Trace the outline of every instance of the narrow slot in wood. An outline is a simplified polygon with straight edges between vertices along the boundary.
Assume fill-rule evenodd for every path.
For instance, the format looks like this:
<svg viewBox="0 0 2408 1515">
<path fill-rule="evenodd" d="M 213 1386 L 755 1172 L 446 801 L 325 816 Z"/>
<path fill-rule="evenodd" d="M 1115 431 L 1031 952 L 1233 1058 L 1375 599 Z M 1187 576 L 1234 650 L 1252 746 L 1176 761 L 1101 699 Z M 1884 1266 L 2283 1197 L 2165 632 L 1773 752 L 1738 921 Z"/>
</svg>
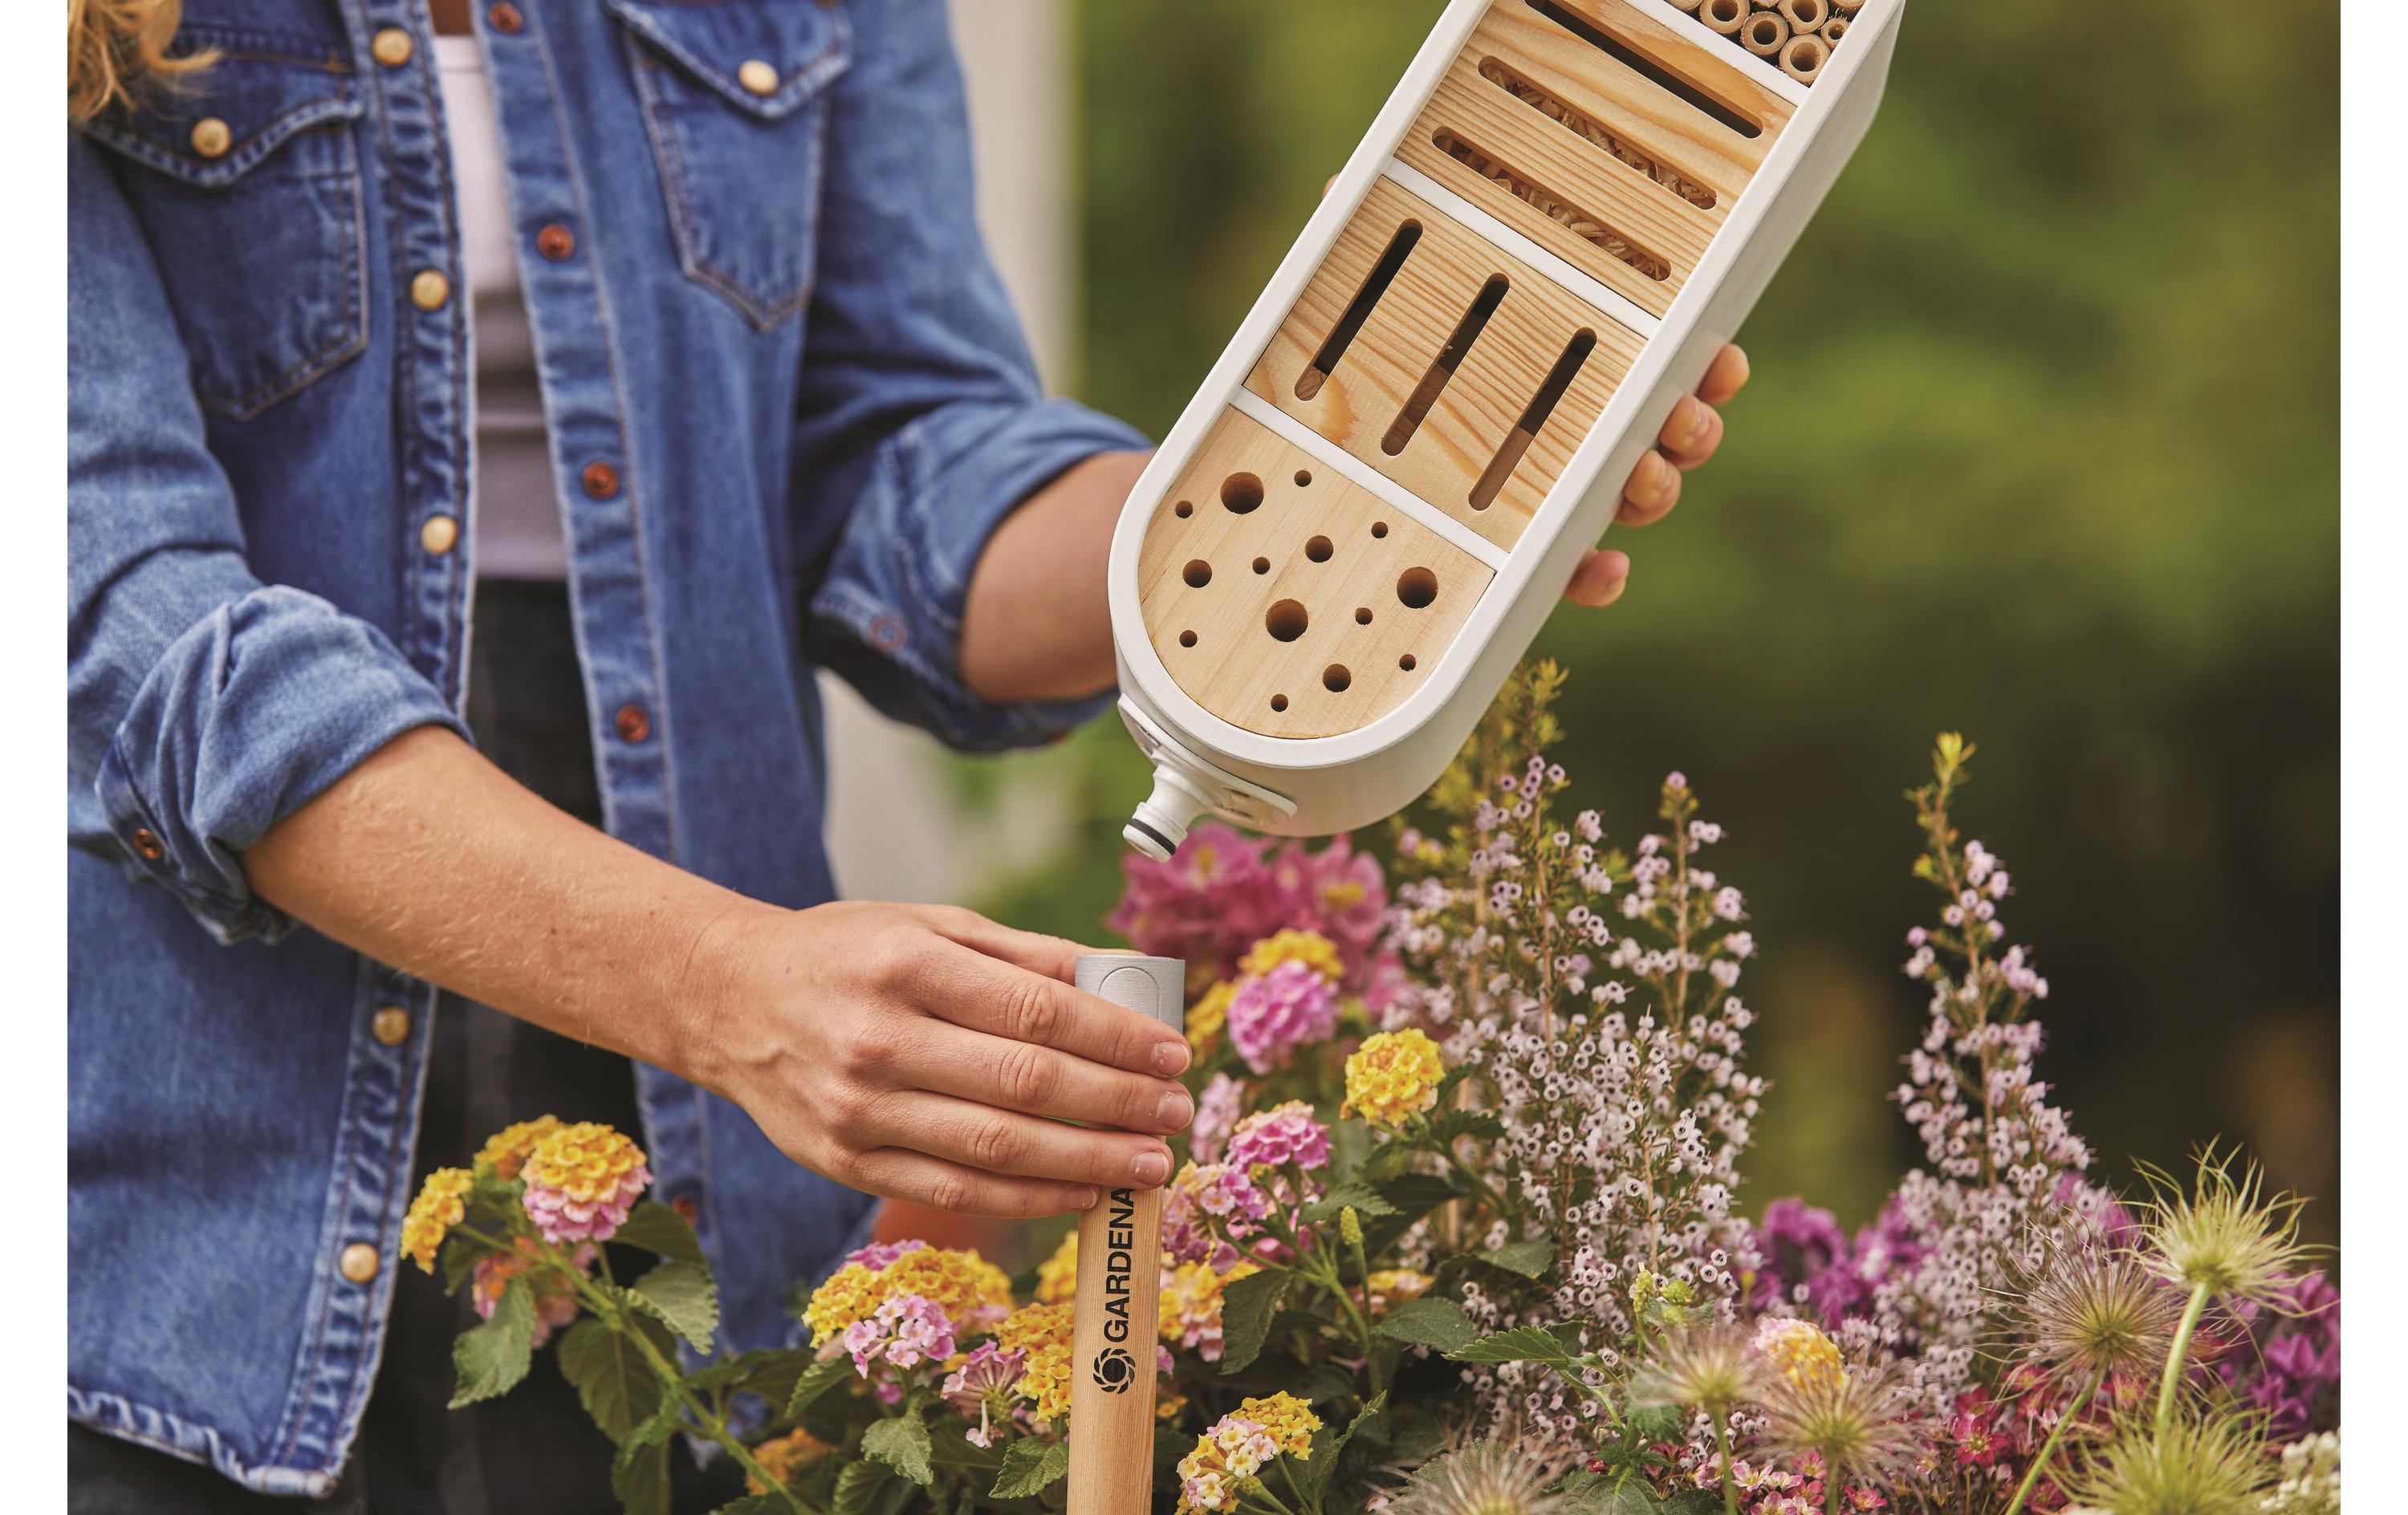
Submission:
<svg viewBox="0 0 2408 1515">
<path fill-rule="evenodd" d="M 1472 509 L 1484 512 L 1491 506 L 1544 426 L 1598 342 L 1595 330 L 1584 328 L 1573 336 L 1469 493 L 1469 502 Z"/>
<path fill-rule="evenodd" d="M 1483 286 L 1383 438 L 1382 450 L 1392 457 L 1402 452 L 1511 288 L 1505 276 L 1494 275 Z"/>
<path fill-rule="evenodd" d="M 1434 145 L 1459 163 L 1507 189 L 1511 193 L 1570 230 L 1574 235 L 1648 279 L 1659 282 L 1670 278 L 1670 264 L 1594 213 L 1570 203 L 1564 196 L 1451 130 L 1441 128 L 1433 138 Z"/>
<path fill-rule="evenodd" d="M 1718 202 L 1713 189 L 1693 181 L 1619 137 L 1578 109 L 1492 56 L 1480 62 L 1479 74 L 1515 99 L 1565 126 L 1600 149 L 1620 163 L 1699 208 L 1712 211 Z"/>
<path fill-rule="evenodd" d="M 1310 400 L 1319 393 L 1370 314 L 1400 271 L 1423 232 L 1419 221 L 1407 220 L 1399 225 L 1384 250 L 1297 382 L 1295 390 L 1297 399 Z"/>
<path fill-rule="evenodd" d="M 1529 7 L 1660 88 L 1744 136 L 1752 139 L 1762 134 L 1765 123 L 1733 102 L 1726 101 L 1662 65 L 1651 56 L 1555 0 L 1524 0 Z"/>
</svg>

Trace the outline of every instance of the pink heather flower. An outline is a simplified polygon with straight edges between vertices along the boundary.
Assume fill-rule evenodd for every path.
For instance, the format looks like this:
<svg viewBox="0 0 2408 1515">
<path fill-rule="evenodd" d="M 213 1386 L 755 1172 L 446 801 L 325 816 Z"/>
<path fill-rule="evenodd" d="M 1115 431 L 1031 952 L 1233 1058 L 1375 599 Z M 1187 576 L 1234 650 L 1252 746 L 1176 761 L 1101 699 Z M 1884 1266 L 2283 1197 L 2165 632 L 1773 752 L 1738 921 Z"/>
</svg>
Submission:
<svg viewBox="0 0 2408 1515">
<path fill-rule="evenodd" d="M 1190 1150 L 1198 1162 L 1216 1162 L 1222 1159 L 1228 1140 L 1242 1113 L 1243 1088 L 1239 1081 L 1223 1073 L 1215 1073 L 1201 1092 L 1188 1133 Z"/>
<path fill-rule="evenodd" d="M 1314 1119 L 1311 1106 L 1301 1101 L 1293 1101 L 1246 1117 L 1236 1127 L 1226 1145 L 1226 1162 L 1240 1168 L 1260 1165 L 1281 1166 L 1292 1162 L 1308 1171 L 1327 1165 L 1330 1156 L 1328 1131 Z"/>
<path fill-rule="evenodd" d="M 940 1307 L 926 1296 L 915 1293 L 892 1296 L 881 1304 L 872 1317 L 854 1322 L 844 1333 L 844 1346 L 851 1354 L 857 1371 L 867 1379 L 874 1363 L 882 1360 L 899 1369 L 909 1369 L 925 1361 L 941 1362 L 954 1354 L 954 1326 Z"/>
<path fill-rule="evenodd" d="M 844 1260 L 846 1265 L 859 1264 L 873 1272 L 882 1271 L 902 1255 L 926 1249 L 927 1242 L 915 1238 L 894 1242 L 877 1242 L 849 1253 Z"/>
<path fill-rule="evenodd" d="M 1025 1350 L 1002 1351 L 995 1341 L 986 1341 L 962 1360 L 961 1365 L 944 1379 L 940 1392 L 949 1404 L 967 1419 L 977 1419 L 977 1427 L 965 1435 L 973 1445 L 986 1449 L 993 1441 L 995 1418 L 1010 1416 L 1013 1394 L 1028 1355 Z"/>
<path fill-rule="evenodd" d="M 1304 963 L 1288 961 L 1263 977 L 1241 980 L 1229 1008 L 1227 1028 L 1231 1043 L 1251 1070 L 1260 1075 L 1287 1065 L 1297 1046 L 1326 1040 L 1336 1034 L 1340 1008 L 1336 993 L 1323 977 Z"/>
</svg>

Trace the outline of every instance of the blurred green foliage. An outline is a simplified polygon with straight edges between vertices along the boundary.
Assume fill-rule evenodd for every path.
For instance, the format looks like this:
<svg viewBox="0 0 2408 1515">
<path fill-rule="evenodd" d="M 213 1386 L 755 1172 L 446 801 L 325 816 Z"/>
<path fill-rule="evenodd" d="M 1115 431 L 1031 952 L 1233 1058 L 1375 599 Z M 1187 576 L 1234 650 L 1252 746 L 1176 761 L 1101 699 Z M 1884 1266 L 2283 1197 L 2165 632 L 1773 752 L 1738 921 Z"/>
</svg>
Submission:
<svg viewBox="0 0 2408 1515">
<path fill-rule="evenodd" d="M 1630 839 L 1664 770 L 1683 767 L 1729 834 L 1715 865 L 1746 893 L 1765 956 L 1742 989 L 1759 1012 L 1755 1061 L 1778 1080 L 1760 1128 L 1748 1208 L 1799 1189 L 1861 1219 L 1912 1155 L 1905 1125 L 1882 1100 L 1922 1019 L 1919 993 L 1896 972 L 1905 929 L 1929 912 L 1903 790 L 1922 776 L 1932 733 L 1962 729 L 1985 754 L 1962 814 L 2014 873 L 2007 922 L 2053 980 L 2047 1071 L 2116 1179 L 2217 1133 L 2251 1143 L 2280 1181 L 2323 1196 L 2310 1227 L 2329 1238 L 2338 1228 L 2338 7 L 2242 8 L 1914 0 L 1881 119 L 1744 332 L 1756 378 L 1728 411 L 1728 440 L 1666 523 L 1612 538 L 1636 560 L 1628 594 L 1609 612 L 1559 611 L 1538 644 L 1574 671 L 1565 710 L 1575 794 Z M 1441 7 L 1435 0 L 1227 0 L 1186 7 L 1079 0 L 1085 399 L 1160 433 L 1191 393 Z M 1066 861 L 992 903 L 1007 919 L 1092 937 L 1116 890 L 1117 829 L 1144 781 L 1116 722 L 1034 761 L 1082 764 L 1089 826 Z"/>
</svg>

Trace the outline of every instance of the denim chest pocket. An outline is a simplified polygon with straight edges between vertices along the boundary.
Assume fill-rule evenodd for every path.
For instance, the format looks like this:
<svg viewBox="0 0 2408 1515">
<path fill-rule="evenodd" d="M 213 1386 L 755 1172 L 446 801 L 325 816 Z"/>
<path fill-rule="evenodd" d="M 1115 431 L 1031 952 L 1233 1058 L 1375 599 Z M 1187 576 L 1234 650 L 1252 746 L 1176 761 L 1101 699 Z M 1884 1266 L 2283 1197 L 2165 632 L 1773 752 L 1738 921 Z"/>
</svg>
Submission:
<svg viewBox="0 0 2408 1515">
<path fill-rule="evenodd" d="M 369 314 L 361 170 L 353 124 L 364 112 L 348 62 L 335 42 L 303 36 L 186 27 L 178 48 L 215 48 L 218 59 L 168 92 L 154 92 L 137 112 L 111 111 L 86 126 L 89 136 L 130 164 L 118 178 L 149 240 L 191 361 L 194 387 L 204 408 L 238 420 L 257 415 L 366 350 Z"/>
<path fill-rule="evenodd" d="M 813 267 L 821 186 L 826 86 L 851 65 L 850 28 L 840 11 L 818 0 L 604 0 L 605 8 L 629 32 L 631 71 L 652 142 L 681 271 L 731 302 L 757 326 L 767 330 L 797 314 L 808 302 Z"/>
</svg>

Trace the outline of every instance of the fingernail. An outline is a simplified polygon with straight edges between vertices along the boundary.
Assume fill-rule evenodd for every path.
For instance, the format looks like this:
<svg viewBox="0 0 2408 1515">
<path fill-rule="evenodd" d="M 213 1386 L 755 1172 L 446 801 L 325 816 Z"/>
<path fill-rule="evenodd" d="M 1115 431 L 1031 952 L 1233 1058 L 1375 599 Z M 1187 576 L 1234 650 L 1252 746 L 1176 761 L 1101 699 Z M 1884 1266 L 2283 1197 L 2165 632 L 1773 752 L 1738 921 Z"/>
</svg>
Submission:
<svg viewBox="0 0 2408 1515">
<path fill-rule="evenodd" d="M 1099 1191 L 1093 1188 L 1082 1188 L 1073 1192 L 1075 1199 L 1074 1208 L 1082 1211 L 1094 1208 L 1100 1198 Z"/>
<path fill-rule="evenodd" d="M 1674 471 L 1670 462 L 1659 453 L 1652 451 L 1647 456 L 1651 465 L 1648 480 L 1644 487 L 1645 503 L 1652 506 L 1660 502 L 1668 490 Z"/>
<path fill-rule="evenodd" d="M 1133 1160 L 1131 1169 L 1134 1179 L 1140 1186 L 1152 1187 L 1161 1185 L 1169 1176 L 1168 1157 L 1160 1151 L 1149 1151 L 1140 1153 Z"/>
<path fill-rule="evenodd" d="M 1705 429 L 1704 406 L 1693 396 L 1683 396 L 1677 407 L 1679 413 L 1677 430 L 1683 440 L 1680 445 L 1684 450 L 1701 441 Z"/>
<path fill-rule="evenodd" d="M 1169 1130 L 1176 1131 L 1186 1127 L 1193 1116 L 1194 1106 L 1191 1098 L 1182 1089 L 1164 1094 L 1158 1105 L 1157 1122 Z"/>
<path fill-rule="evenodd" d="M 1158 1071 L 1166 1076 L 1174 1077 L 1183 1072 L 1192 1059 L 1189 1048 L 1182 1042 L 1165 1042 L 1158 1045 L 1154 1056 L 1154 1062 Z"/>
</svg>

